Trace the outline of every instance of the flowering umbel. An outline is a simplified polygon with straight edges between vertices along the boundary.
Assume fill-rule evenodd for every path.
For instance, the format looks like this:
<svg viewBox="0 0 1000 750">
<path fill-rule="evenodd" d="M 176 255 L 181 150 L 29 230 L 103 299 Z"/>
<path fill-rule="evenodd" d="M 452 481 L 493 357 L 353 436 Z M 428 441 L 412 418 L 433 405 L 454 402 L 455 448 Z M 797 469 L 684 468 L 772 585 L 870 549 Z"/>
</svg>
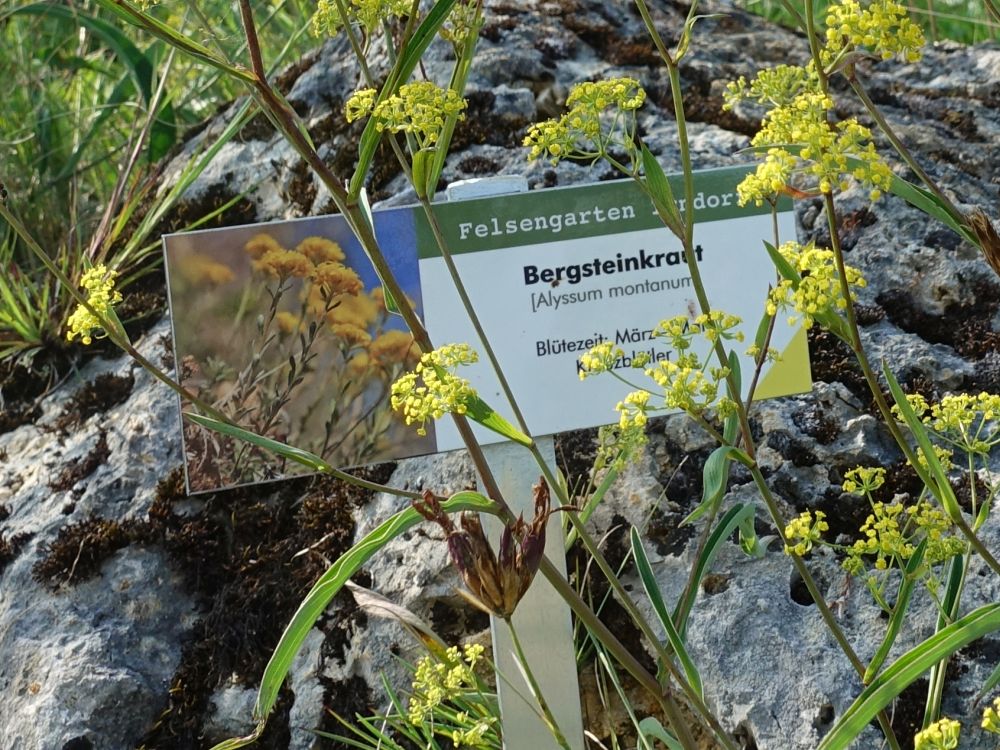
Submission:
<svg viewBox="0 0 1000 750">
<path fill-rule="evenodd" d="M 498 556 L 490 546 L 477 515 L 463 512 L 460 521 L 460 528 L 455 525 L 431 492 L 425 490 L 423 500 L 414 502 L 414 508 L 428 520 L 438 523 L 445 532 L 450 556 L 469 591 L 471 602 L 499 618 L 508 619 L 530 586 L 541 560 L 545 544 L 546 523 L 551 512 L 549 488 L 543 479 L 534 488 L 534 517 L 529 524 L 521 516 L 514 523 L 506 525 L 501 535 Z"/>
</svg>

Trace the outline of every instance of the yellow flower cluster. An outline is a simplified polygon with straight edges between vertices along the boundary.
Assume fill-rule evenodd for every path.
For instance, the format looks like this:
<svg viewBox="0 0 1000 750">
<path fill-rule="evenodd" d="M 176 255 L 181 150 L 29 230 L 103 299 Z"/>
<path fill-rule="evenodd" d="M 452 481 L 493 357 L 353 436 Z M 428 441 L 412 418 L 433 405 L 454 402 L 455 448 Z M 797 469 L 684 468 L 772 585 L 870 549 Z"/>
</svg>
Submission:
<svg viewBox="0 0 1000 750">
<path fill-rule="evenodd" d="M 883 467 L 873 468 L 860 466 L 845 473 L 845 480 L 842 487 L 844 492 L 852 494 L 867 495 L 883 486 L 886 472 Z"/>
<path fill-rule="evenodd" d="M 87 293 L 87 300 L 97 313 L 106 318 L 112 318 L 114 314 L 113 306 L 122 300 L 121 294 L 113 288 L 118 275 L 116 271 L 108 269 L 103 263 L 83 273 L 80 284 Z M 67 321 L 67 340 L 71 341 L 78 336 L 84 344 L 89 346 L 103 328 L 101 320 L 82 305 L 78 305 Z"/>
<path fill-rule="evenodd" d="M 635 127 L 635 111 L 645 103 L 646 93 L 637 80 L 629 78 L 616 78 L 601 81 L 580 83 L 572 88 L 566 102 L 569 111 L 558 118 L 531 125 L 522 144 L 530 149 L 527 160 L 532 161 L 545 156 L 555 166 L 562 158 L 573 157 L 596 159 L 606 154 L 614 146 L 619 146 L 632 156 L 637 152 L 633 138 Z"/>
<path fill-rule="evenodd" d="M 454 729 L 452 733 L 452 741 L 456 749 L 463 746 L 474 747 L 482 747 L 488 745 L 485 736 L 499 719 L 494 716 L 472 720 L 468 713 L 463 711 L 456 714 L 455 721 L 459 724 L 473 723 L 468 729 Z"/>
<path fill-rule="evenodd" d="M 348 11 L 348 22 L 358 22 L 369 34 L 376 30 L 384 21 L 408 15 L 412 5 L 411 0 L 346 0 L 344 4 Z M 316 35 L 336 35 L 345 23 L 339 11 L 337 0 L 319 0 L 317 9 L 311 21 L 312 32 Z"/>
<path fill-rule="evenodd" d="M 341 294 L 352 295 L 358 295 L 364 286 L 354 270 L 337 261 L 324 261 L 314 266 L 308 275 L 316 286 L 320 288 L 325 296 L 330 297 Z"/>
<path fill-rule="evenodd" d="M 623 350 L 609 341 L 594 346 L 587 352 L 581 355 L 579 359 L 580 370 L 579 375 L 580 380 L 585 380 L 587 377 L 612 370 L 617 359 L 624 354 Z"/>
<path fill-rule="evenodd" d="M 430 656 L 425 656 L 417 662 L 412 684 L 412 693 L 408 707 L 408 719 L 414 725 L 419 725 L 431 718 L 435 709 L 463 691 L 476 688 L 475 668 L 484 653 L 484 647 L 477 644 L 465 645 L 462 653 L 454 646 L 447 649 L 442 660 L 438 660 Z"/>
<path fill-rule="evenodd" d="M 422 356 L 414 371 L 403 374 L 393 384 L 391 390 L 391 406 L 404 415 L 406 424 L 418 423 L 417 433 L 421 435 L 427 434 L 425 424 L 428 418 L 439 419 L 446 413 L 465 414 L 469 402 L 478 396 L 467 380 L 454 375 L 454 370 L 460 366 L 472 364 L 478 361 L 478 355 L 466 344 L 451 344 L 439 348 Z"/>
<path fill-rule="evenodd" d="M 987 707 L 984 711 L 981 726 L 985 730 L 990 733 L 996 734 L 1000 734 L 1000 696 L 993 701 L 992 705 Z"/>
<path fill-rule="evenodd" d="M 476 30 L 481 18 L 479 4 L 474 0 L 460 0 L 453 8 L 446 23 L 441 28 L 439 33 L 442 38 L 451 42 L 458 52 L 461 47 Z"/>
<path fill-rule="evenodd" d="M 864 538 L 855 541 L 846 551 L 847 555 L 842 567 L 853 575 L 858 575 L 865 570 L 864 557 L 875 555 L 874 567 L 878 570 L 886 570 L 909 560 L 915 551 L 920 539 L 925 536 L 928 541 L 923 560 L 924 572 L 929 573 L 929 568 L 965 551 L 965 543 L 959 538 L 950 534 L 954 524 L 942 513 L 925 500 L 906 509 L 901 503 L 872 503 L 872 510 L 860 530 Z"/>
<path fill-rule="evenodd" d="M 856 0 L 839 0 L 828 8 L 826 20 L 826 43 L 823 53 L 824 64 L 829 65 L 835 62 L 840 55 L 853 48 L 866 47 L 886 61 L 898 54 L 911 63 L 921 58 L 920 50 L 925 42 L 921 28 L 910 19 L 906 7 L 894 0 L 874 0 L 865 8 Z"/>
<path fill-rule="evenodd" d="M 788 523 L 784 531 L 786 542 L 784 549 L 786 554 L 794 554 L 800 556 L 807 554 L 817 542 L 821 541 L 822 534 L 830 528 L 825 519 L 825 514 L 821 511 L 803 511 L 799 516 Z"/>
<path fill-rule="evenodd" d="M 930 404 L 921 394 L 907 394 L 907 401 L 917 416 L 931 431 L 948 444 L 967 454 L 985 456 L 1000 442 L 1000 395 L 982 392 L 976 395 L 964 393 L 944 396 L 938 403 Z M 935 451 L 943 465 L 950 467 L 952 451 L 935 445 Z M 902 421 L 901 413 L 896 405 L 891 408 L 896 419 Z M 921 456 L 921 463 L 926 465 L 926 460 Z"/>
<path fill-rule="evenodd" d="M 847 303 L 842 294 L 833 251 L 817 248 L 811 243 L 805 246 L 793 241 L 783 244 L 778 250 L 802 277 L 797 283 L 784 278 L 769 294 L 766 308 L 769 315 L 774 315 L 779 311 L 790 307 L 803 317 L 803 325 L 807 328 L 811 327 L 816 317 L 826 312 L 845 309 Z M 849 286 L 862 289 L 868 284 L 859 270 L 850 266 L 844 266 Z M 793 315 L 788 322 L 793 325 L 797 319 Z"/>
<path fill-rule="evenodd" d="M 643 430 L 648 420 L 646 412 L 651 394 L 647 391 L 634 391 L 626 396 L 624 400 L 616 404 L 616 410 L 620 413 L 619 426 L 621 430 L 634 429 Z"/>
<path fill-rule="evenodd" d="M 945 717 L 931 724 L 925 729 L 917 733 L 914 738 L 914 750 L 956 750 L 959 746 L 961 724 L 957 721 Z"/>
<path fill-rule="evenodd" d="M 730 411 L 729 399 L 725 397 L 717 401 L 719 382 L 728 375 L 728 370 L 714 368 L 710 370 L 710 376 L 706 376 L 703 366 L 694 356 L 680 356 L 677 361 L 665 360 L 646 370 L 646 375 L 653 379 L 664 391 L 664 405 L 670 409 L 679 409 L 693 415 L 701 414 L 714 404 L 719 412 L 723 416 Z"/>
<path fill-rule="evenodd" d="M 783 65 L 759 72 L 751 83 L 743 77 L 727 86 L 725 108 L 732 108 L 738 100 L 750 100 L 771 106 L 751 144 L 766 152 L 763 164 L 738 187 L 740 205 L 752 202 L 761 205 L 787 189 L 791 180 L 798 174 L 808 179 L 802 190 L 818 189 L 822 193 L 846 189 L 851 177 L 868 188 L 873 201 L 891 185 L 892 175 L 888 166 L 878 155 L 871 141 L 871 132 L 853 117 L 833 124 L 833 102 L 823 89 L 814 65 L 811 61 L 806 67 Z M 919 48 L 925 43 L 919 27 L 910 20 L 904 6 L 894 0 L 873 0 L 865 5 L 859 0 L 837 0 L 828 7 L 826 39 L 820 54 L 821 63 L 831 71 L 850 51 L 866 47 L 886 60 L 899 53 L 910 61 L 920 58 Z"/>
<path fill-rule="evenodd" d="M 429 149 L 435 145 L 448 118 L 462 113 L 468 103 L 453 90 L 442 88 L 428 81 L 421 81 L 400 86 L 398 93 L 376 104 L 374 89 L 360 90 L 350 97 L 345 105 L 345 114 L 349 122 L 369 114 L 374 120 L 379 131 L 386 130 L 395 133 L 404 132 L 414 136 L 419 149 Z"/>
<path fill-rule="evenodd" d="M 810 62 L 806 67 L 784 64 L 758 72 L 754 79 L 749 82 L 742 76 L 735 81 L 728 83 L 724 95 L 723 109 L 730 110 L 741 100 L 749 100 L 774 107 L 790 105 L 802 92 L 818 90 L 819 82 L 813 66 Z"/>
<path fill-rule="evenodd" d="M 821 91 L 805 89 L 786 104 L 774 107 L 764 119 L 761 130 L 751 140 L 752 146 L 769 148 L 764 162 L 751 179 L 746 180 L 738 186 L 740 206 L 752 201 L 759 205 L 784 188 L 793 174 L 800 173 L 809 176 L 820 192 L 829 193 L 836 187 L 847 189 L 847 175 L 870 187 L 872 201 L 880 197 L 880 190 L 888 188 L 893 175 L 871 142 L 871 131 L 852 118 L 830 125 L 828 116 L 834 101 Z M 798 156 L 807 163 L 798 169 L 793 168 L 794 154 L 788 151 L 787 144 L 799 146 Z"/>
<path fill-rule="evenodd" d="M 1000 396 L 982 392 L 976 395 L 962 393 L 943 397 L 939 403 L 933 405 L 930 410 L 929 425 L 941 437 L 965 452 L 980 455 L 987 455 L 1000 439 Z"/>
</svg>

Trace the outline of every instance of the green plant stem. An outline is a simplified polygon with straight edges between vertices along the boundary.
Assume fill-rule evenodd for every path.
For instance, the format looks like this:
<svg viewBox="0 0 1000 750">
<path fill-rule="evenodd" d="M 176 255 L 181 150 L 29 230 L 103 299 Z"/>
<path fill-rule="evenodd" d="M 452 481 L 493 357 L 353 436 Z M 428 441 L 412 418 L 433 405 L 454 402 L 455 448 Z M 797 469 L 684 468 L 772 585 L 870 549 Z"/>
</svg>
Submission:
<svg viewBox="0 0 1000 750">
<path fill-rule="evenodd" d="M 570 747 L 552 712 L 534 675 L 529 661 L 524 652 L 511 617 L 507 617 L 503 619 L 507 625 L 516 656 L 528 685 L 538 704 L 545 722 L 550 732 L 558 744 L 565 750 L 570 750 Z"/>
<path fill-rule="evenodd" d="M 831 237 L 831 248 L 834 253 L 843 298 L 848 301 L 845 312 L 851 338 L 848 342 L 861 368 L 877 406 L 888 429 L 910 463 L 928 488 L 934 488 L 934 483 L 921 466 L 916 453 L 910 446 L 895 419 L 882 391 L 880 383 L 871 367 L 862 344 L 846 273 L 846 268 L 838 234 L 836 210 L 832 194 L 826 192 L 824 196 L 827 219 Z M 994 572 L 1000 575 L 1000 564 L 960 515 L 951 519 L 975 550 L 984 560 Z"/>
<path fill-rule="evenodd" d="M 789 556 L 818 609 L 828 629 L 855 670 L 863 680 L 866 668 L 850 644 L 825 600 L 807 566 L 800 556 L 793 554 Z M 750 469 L 751 474 L 772 519 L 775 523 L 779 538 L 783 545 L 787 543 L 784 531 L 784 524 L 776 502 L 756 462 Z M 891 722 L 883 709 L 878 715 L 878 721 L 891 750 L 901 750 L 891 726 Z"/>
</svg>

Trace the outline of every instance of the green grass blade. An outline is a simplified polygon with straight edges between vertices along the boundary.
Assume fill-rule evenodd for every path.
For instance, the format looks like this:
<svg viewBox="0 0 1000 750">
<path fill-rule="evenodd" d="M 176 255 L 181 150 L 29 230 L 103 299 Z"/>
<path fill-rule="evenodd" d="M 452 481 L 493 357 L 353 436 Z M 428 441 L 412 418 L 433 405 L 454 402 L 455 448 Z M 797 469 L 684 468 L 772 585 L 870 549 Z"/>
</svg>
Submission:
<svg viewBox="0 0 1000 750">
<path fill-rule="evenodd" d="M 913 590 L 917 581 L 916 573 L 922 563 L 928 540 L 924 538 L 908 561 L 904 569 L 892 614 L 884 638 L 864 673 L 863 682 L 868 685 L 884 663 L 898 635 L 906 615 Z"/>
<path fill-rule="evenodd" d="M 152 94 L 152 63 L 133 43 L 128 37 L 113 25 L 101 19 L 81 13 L 78 8 L 50 3 L 36 3 L 15 9 L 8 15 L 26 14 L 60 19 L 70 24 L 71 28 L 84 27 L 88 29 L 104 43 L 115 55 L 131 76 L 144 101 L 148 103 Z"/>
<path fill-rule="evenodd" d="M 663 627 L 672 650 L 677 656 L 690 684 L 700 697 L 703 697 L 703 688 L 700 673 L 687 651 L 682 638 L 676 629 L 663 599 L 640 538 L 638 530 L 633 526 L 630 533 L 631 549 L 642 584 L 647 596 Z"/>
<path fill-rule="evenodd" d="M 213 750 L 232 750 L 248 745 L 260 736 L 293 661 L 308 633 L 333 598 L 351 577 L 380 550 L 395 538 L 425 520 L 414 508 L 407 508 L 382 523 L 346 552 L 321 576 L 304 599 L 285 630 L 266 667 L 254 709 L 254 717 L 258 724 L 254 732 L 246 737 L 229 739 L 214 746 Z M 467 511 L 492 512 L 496 504 L 479 494 L 472 492 L 459 492 L 441 505 L 445 512 Z"/>
<path fill-rule="evenodd" d="M 1000 628 L 1000 604 L 990 604 L 977 609 L 932 636 L 902 656 L 883 672 L 869 685 L 846 711 L 834 727 L 821 742 L 817 750 L 845 750 L 876 715 L 901 693 L 910 684 L 935 664 L 977 639 Z"/>
<path fill-rule="evenodd" d="M 681 637 L 685 637 L 687 622 L 701 581 L 709 569 L 721 546 L 745 519 L 754 517 L 756 509 L 753 505 L 736 504 L 721 518 L 707 540 L 703 551 L 696 563 L 691 585 L 675 608 L 672 619 Z"/>
<path fill-rule="evenodd" d="M 915 438 L 924 457 L 929 471 L 918 465 L 913 468 L 935 496 L 951 519 L 956 522 L 963 520 L 960 507 L 953 489 L 933 448 L 927 429 L 912 409 L 901 387 L 885 361 L 882 361 L 882 370 L 893 397 L 905 423 Z"/>
<path fill-rule="evenodd" d="M 307 467 L 314 471 L 328 473 L 332 472 L 335 468 L 320 457 L 307 451 L 265 437 L 228 423 L 209 417 L 185 411 L 184 416 L 191 421 L 200 426 L 244 441 Z"/>
</svg>

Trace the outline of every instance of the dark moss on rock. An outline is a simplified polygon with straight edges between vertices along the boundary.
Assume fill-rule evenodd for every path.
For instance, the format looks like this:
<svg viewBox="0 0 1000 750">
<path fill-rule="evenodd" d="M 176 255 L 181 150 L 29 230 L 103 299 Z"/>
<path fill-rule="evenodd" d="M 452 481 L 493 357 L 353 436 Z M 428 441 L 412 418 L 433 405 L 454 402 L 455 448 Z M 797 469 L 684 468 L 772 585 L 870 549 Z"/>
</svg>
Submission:
<svg viewBox="0 0 1000 750">
<path fill-rule="evenodd" d="M 128 524 L 92 515 L 82 521 L 65 525 L 59 532 L 55 540 L 43 546 L 41 559 L 33 566 L 32 572 L 37 581 L 54 589 L 64 585 L 76 584 L 99 575 L 101 564 L 119 550 L 129 545 L 134 540 L 134 533 Z"/>
<path fill-rule="evenodd" d="M 119 376 L 109 373 L 104 373 L 75 392 L 56 421 L 56 425 L 60 430 L 81 424 L 94 415 L 105 412 L 114 407 L 125 402 L 131 393 L 135 382 L 133 375 Z"/>
<path fill-rule="evenodd" d="M 94 471 L 108 459 L 110 452 L 107 442 L 107 434 L 102 430 L 95 445 L 86 456 L 74 459 L 65 465 L 57 478 L 48 485 L 53 491 L 66 491 L 71 489 L 80 481 L 91 475 Z"/>
</svg>

